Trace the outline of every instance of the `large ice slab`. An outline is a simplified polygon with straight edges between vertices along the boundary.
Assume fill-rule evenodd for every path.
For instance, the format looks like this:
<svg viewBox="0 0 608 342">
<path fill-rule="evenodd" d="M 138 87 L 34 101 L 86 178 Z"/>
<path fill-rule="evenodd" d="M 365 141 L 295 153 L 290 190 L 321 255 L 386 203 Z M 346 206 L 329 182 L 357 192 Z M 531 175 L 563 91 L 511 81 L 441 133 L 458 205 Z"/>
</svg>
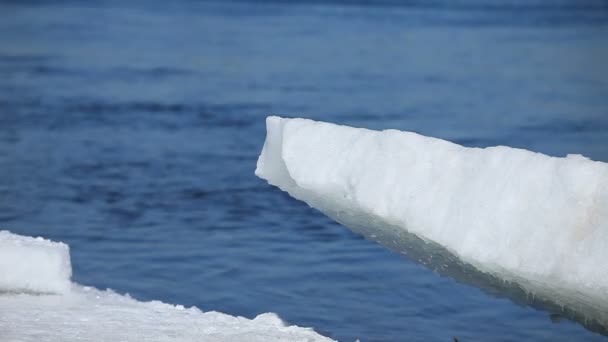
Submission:
<svg viewBox="0 0 608 342">
<path fill-rule="evenodd" d="M 207 341 L 261 341 L 333 341 L 318 334 L 311 329 L 288 325 L 273 313 L 262 314 L 252 319 L 237 317 L 217 312 L 204 312 L 195 307 L 189 308 L 167 304 L 158 301 L 140 302 L 127 296 L 70 283 L 71 270 L 68 245 L 43 239 L 16 235 L 3 230 L 0 234 L 0 341 L 62 341 L 66 342 L 87 341 L 153 341 L 157 342 L 174 341 L 184 342 Z"/>
<path fill-rule="evenodd" d="M 578 155 L 559 158 L 508 147 L 468 148 L 446 141 L 397 130 L 375 131 L 306 120 L 269 117 L 267 121 L 267 137 L 257 164 L 257 175 L 356 231 L 397 249 L 401 236 L 407 244 L 413 241 L 407 234 L 413 235 L 424 244 L 437 245 L 460 260 L 480 271 L 518 284 L 526 290 L 558 304 L 572 307 L 604 323 L 608 323 L 608 202 L 608 164 L 593 161 Z"/>
<path fill-rule="evenodd" d="M 62 293 L 70 290 L 70 279 L 72 272 L 68 245 L 61 243 L 53 242 L 39 237 L 37 238 L 16 235 L 6 231 L 0 231 L 0 292 L 17 292 L 24 291 L 42 293 Z"/>
</svg>

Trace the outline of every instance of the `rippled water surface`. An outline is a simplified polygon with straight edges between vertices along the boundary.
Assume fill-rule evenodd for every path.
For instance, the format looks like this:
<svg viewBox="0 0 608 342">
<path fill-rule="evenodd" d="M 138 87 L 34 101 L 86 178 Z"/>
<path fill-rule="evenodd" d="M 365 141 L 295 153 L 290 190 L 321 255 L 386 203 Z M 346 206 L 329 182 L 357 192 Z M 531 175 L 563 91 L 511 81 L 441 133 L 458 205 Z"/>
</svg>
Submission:
<svg viewBox="0 0 608 342">
<path fill-rule="evenodd" d="M 264 117 L 271 113 L 312 118 L 363 127 L 411 130 L 473 146 L 504 144 L 556 155 L 577 153 L 608 162 L 608 8 L 605 1 L 511 1 L 487 2 L 472 1 L 392 2 L 265 1 L 142 3 L 101 2 L 93 7 L 74 2 L 1 2 L 0 7 L 0 226 L 19 234 L 40 235 L 71 244 L 75 281 L 100 288 L 111 288 L 143 300 L 155 299 L 250 317 L 270 310 L 296 325 L 311 326 L 322 333 L 344 341 L 396 341 L 503 340 L 599 340 L 603 337 L 567 320 L 550 319 L 551 313 L 524 306 L 439 275 L 398 254 L 362 238 L 255 177 L 253 171 L 265 137 Z"/>
</svg>

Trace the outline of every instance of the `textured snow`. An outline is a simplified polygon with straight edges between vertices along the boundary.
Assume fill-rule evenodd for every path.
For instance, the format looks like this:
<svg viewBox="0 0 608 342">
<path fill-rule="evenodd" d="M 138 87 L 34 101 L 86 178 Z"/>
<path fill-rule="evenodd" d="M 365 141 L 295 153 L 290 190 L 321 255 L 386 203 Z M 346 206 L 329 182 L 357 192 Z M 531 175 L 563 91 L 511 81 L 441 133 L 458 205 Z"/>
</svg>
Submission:
<svg viewBox="0 0 608 342">
<path fill-rule="evenodd" d="M 288 325 L 273 313 L 262 314 L 252 319 L 232 316 L 217 312 L 203 312 L 195 307 L 189 308 L 167 304 L 157 301 L 141 302 L 124 295 L 117 294 L 109 290 L 103 291 L 69 282 L 71 272 L 69 254 L 67 245 L 38 238 L 33 238 L 16 235 L 3 231 L 0 235 L 0 317 L 0 341 L 60 341 L 64 342 L 79 341 L 236 341 L 333 341 L 316 333 L 311 329 Z"/>
<path fill-rule="evenodd" d="M 571 305 L 603 323 L 608 322 L 608 202 L 608 164 L 592 161 L 580 155 L 558 158 L 510 147 L 467 148 L 447 141 L 395 130 L 375 131 L 306 120 L 268 117 L 266 142 L 257 163 L 257 175 L 356 231 L 378 239 L 382 244 L 399 235 L 395 231 L 406 231 L 427 242 L 438 244 L 464 262 L 483 272 L 517 284 L 560 305 Z"/>
<path fill-rule="evenodd" d="M 41 238 L 37 238 L 15 235 L 5 231 L 0 231 L 0 291 L 23 291 L 45 293 L 63 293 L 70 289 L 71 266 L 68 245 L 54 242 Z"/>
<path fill-rule="evenodd" d="M 91 288 L 74 285 L 74 289 L 69 294 L 37 296 L 25 294 L 0 295 L 0 340 L 5 341 L 261 341 L 331 341 L 308 329 L 286 325 L 277 315 L 270 313 L 260 315 L 253 319 L 232 316 L 216 312 L 203 312 L 196 308 L 187 308 L 171 305 L 156 301 L 150 302 L 142 302 L 108 291 L 101 291 Z"/>
</svg>

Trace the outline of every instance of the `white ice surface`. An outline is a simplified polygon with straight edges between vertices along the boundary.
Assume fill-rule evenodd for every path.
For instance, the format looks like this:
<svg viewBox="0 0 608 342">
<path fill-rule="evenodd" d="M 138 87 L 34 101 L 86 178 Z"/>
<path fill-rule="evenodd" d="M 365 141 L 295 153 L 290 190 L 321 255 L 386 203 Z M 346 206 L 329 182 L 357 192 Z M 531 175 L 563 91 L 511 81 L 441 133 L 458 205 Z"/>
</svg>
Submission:
<svg viewBox="0 0 608 342">
<path fill-rule="evenodd" d="M 0 231 L 0 291 L 24 291 L 40 293 L 63 293 L 70 289 L 71 266 L 68 245 L 61 243 L 54 242 L 41 238 L 37 238 L 15 235 L 5 231 Z"/>
<path fill-rule="evenodd" d="M 306 120 L 268 117 L 265 145 L 257 163 L 256 175 L 359 232 L 366 230 L 381 235 L 395 228 L 408 231 L 425 240 L 435 242 L 477 269 L 520 284 L 525 288 L 548 297 L 558 303 L 591 308 L 600 321 L 608 322 L 608 164 L 592 161 L 579 155 L 557 158 L 510 147 L 468 148 L 446 141 L 397 130 L 375 131 Z"/>
<path fill-rule="evenodd" d="M 232 316 L 216 312 L 203 312 L 196 308 L 186 308 L 158 302 L 139 302 L 128 297 L 105 291 L 75 285 L 70 294 L 36 296 L 25 294 L 0 295 L 0 341 L 174 341 L 332 341 L 317 334 L 310 329 L 288 326 L 276 315 L 271 313 L 263 314 L 253 319 Z"/>
<path fill-rule="evenodd" d="M 126 296 L 69 283 L 69 253 L 66 245 L 41 239 L 35 239 L 2 232 L 0 236 L 0 262 L 2 266 L 0 276 L 3 286 L 0 290 L 0 341 L 20 341 L 24 342 L 45 341 L 69 342 L 74 341 L 177 341 L 181 342 L 198 341 L 260 341 L 333 341 L 316 333 L 312 329 L 286 325 L 276 314 L 268 313 L 249 319 L 216 312 L 203 312 L 196 308 L 186 308 L 163 303 L 158 301 L 140 302 Z M 49 284 L 58 283 L 62 286 L 43 285 L 43 280 L 48 280 Z M 62 262 L 45 261 L 42 255 Z M 34 271 L 39 272 L 44 277 L 37 280 Z M 3 266 L 9 260 L 11 267 Z M 18 293 L 25 288 L 28 292 Z"/>
</svg>

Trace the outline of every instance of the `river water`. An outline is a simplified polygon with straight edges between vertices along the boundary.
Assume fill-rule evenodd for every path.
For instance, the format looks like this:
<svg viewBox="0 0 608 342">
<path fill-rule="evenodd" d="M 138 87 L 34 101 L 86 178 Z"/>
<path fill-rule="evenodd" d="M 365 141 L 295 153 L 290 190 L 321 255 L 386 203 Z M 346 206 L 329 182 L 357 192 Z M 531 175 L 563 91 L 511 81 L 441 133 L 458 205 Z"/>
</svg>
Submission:
<svg viewBox="0 0 608 342">
<path fill-rule="evenodd" d="M 95 6 L 77 2 L 11 1 L 0 3 L 0 226 L 15 233 L 42 236 L 70 243 L 76 282 L 126 293 L 140 300 L 159 300 L 249 317 L 271 310 L 292 324 L 314 327 L 318 332 L 345 341 L 450 341 L 457 336 L 461 341 L 602 340 L 602 336 L 551 314 L 439 275 L 405 257 L 366 240 L 255 177 L 253 171 L 265 137 L 264 118 L 270 114 L 303 117 L 375 129 L 395 128 L 447 139 L 469 146 L 510 145 L 559 156 L 575 153 L 608 162 L 608 8 L 605 1 L 475 1 L 318 1 L 142 2 L 98 2 Z"/>
</svg>

